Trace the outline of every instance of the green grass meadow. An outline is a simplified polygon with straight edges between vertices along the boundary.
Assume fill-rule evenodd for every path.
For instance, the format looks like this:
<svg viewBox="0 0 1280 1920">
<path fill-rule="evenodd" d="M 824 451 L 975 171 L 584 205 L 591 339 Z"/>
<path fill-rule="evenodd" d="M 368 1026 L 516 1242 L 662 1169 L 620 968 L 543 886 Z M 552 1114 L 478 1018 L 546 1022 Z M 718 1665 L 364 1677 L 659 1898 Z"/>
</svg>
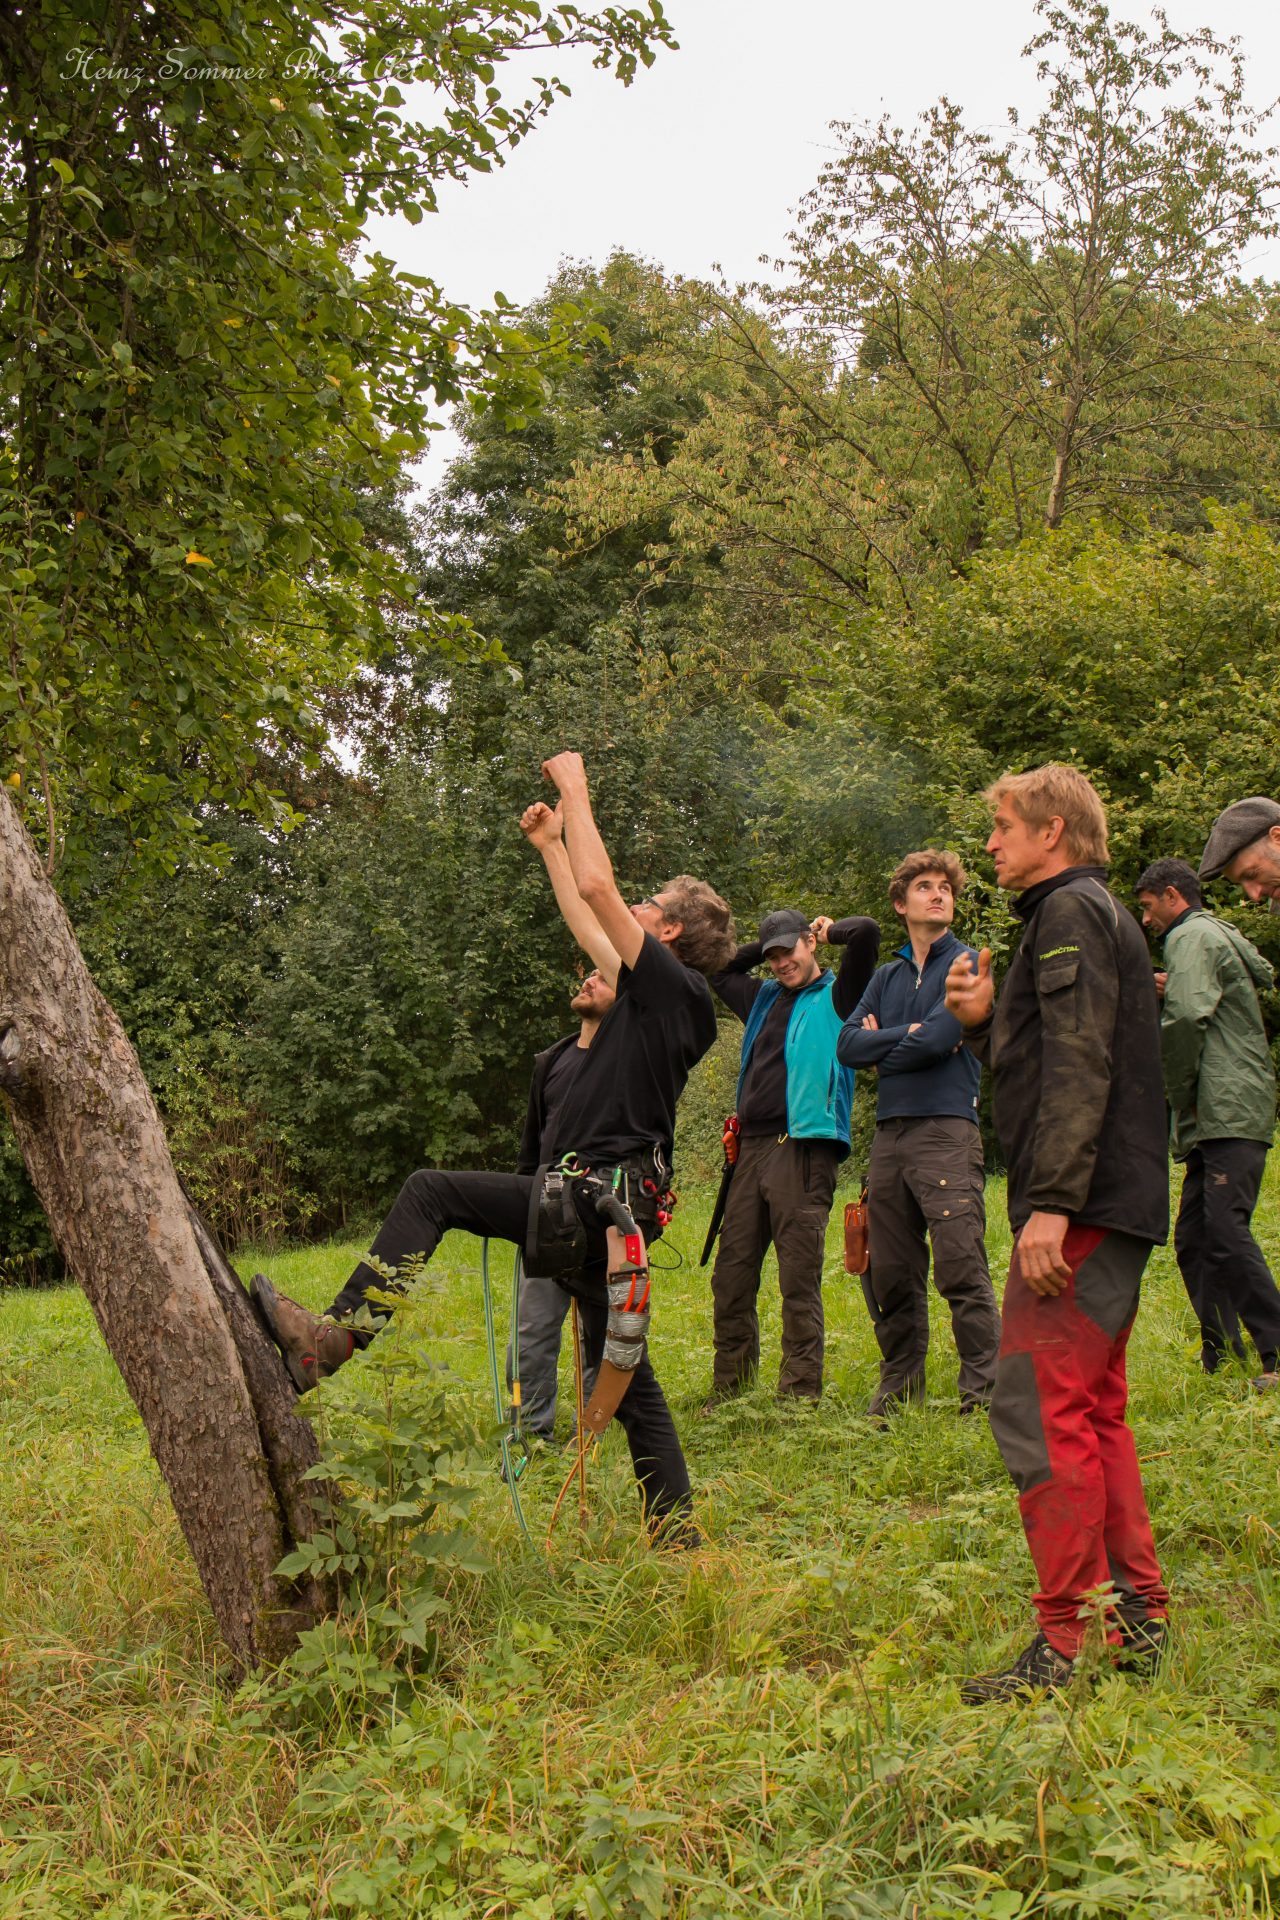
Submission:
<svg viewBox="0 0 1280 1920">
<path fill-rule="evenodd" d="M 82 1297 L 74 1289 L 0 1294 L 0 1917 L 112 1920 L 439 1916 L 441 1920 L 621 1920 L 635 1916 L 903 1917 L 1271 1915 L 1280 1889 L 1280 1399 L 1255 1395 L 1239 1371 L 1208 1380 L 1170 1251 L 1153 1260 L 1131 1349 L 1132 1411 L 1158 1543 L 1176 1606 L 1173 1653 L 1158 1681 L 1138 1684 L 1109 1673 L 1028 1708 L 962 1708 L 957 1679 L 1018 1651 L 1030 1635 L 1032 1579 L 1013 1496 L 984 1420 L 957 1417 L 951 1335 L 936 1301 L 929 1401 L 880 1432 L 860 1417 L 875 1377 L 875 1346 L 858 1284 L 842 1275 L 835 1224 L 828 1242 L 828 1392 L 819 1410 L 778 1407 L 772 1395 L 779 1322 L 771 1261 L 762 1293 L 766 1375 L 754 1393 L 703 1418 L 711 1329 L 707 1276 L 695 1266 L 710 1201 L 688 1196 L 665 1243 L 685 1264 L 657 1277 L 652 1349 L 686 1443 L 706 1545 L 694 1554 L 654 1553 L 643 1544 L 625 1444 L 614 1430 L 591 1467 L 586 1535 L 571 1499 L 547 1553 L 546 1520 L 566 1463 L 544 1455 L 521 1482 L 535 1544 L 525 1545 L 496 1472 L 486 1463 L 470 1521 L 490 1564 L 451 1576 L 436 1654 L 388 1696 L 347 1689 L 301 1715 L 252 1685 L 236 1691 L 143 1433 Z M 453 1372 L 460 1404 L 487 1391 L 477 1242 L 451 1235 L 422 1282 L 412 1335 Z M 357 1242 L 260 1260 L 287 1291 L 323 1306 L 362 1248 Z M 1273 1172 L 1259 1219 L 1259 1238 L 1280 1266 L 1280 1192 Z M 988 1192 L 993 1272 L 1007 1259 L 1002 1186 Z M 497 1291 L 504 1329 L 510 1260 L 500 1251 Z"/>
</svg>

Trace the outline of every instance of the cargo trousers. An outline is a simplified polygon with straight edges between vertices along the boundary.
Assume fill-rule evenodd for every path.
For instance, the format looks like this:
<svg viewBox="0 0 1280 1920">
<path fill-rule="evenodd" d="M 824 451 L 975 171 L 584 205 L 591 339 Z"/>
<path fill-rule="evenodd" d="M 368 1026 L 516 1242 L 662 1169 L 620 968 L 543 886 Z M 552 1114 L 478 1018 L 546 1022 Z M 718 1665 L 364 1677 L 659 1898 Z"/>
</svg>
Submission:
<svg viewBox="0 0 1280 1920">
<path fill-rule="evenodd" d="M 949 1307 L 959 1362 L 960 1405 L 966 1412 L 989 1402 L 994 1380 L 1001 1324 L 986 1257 L 983 1161 L 980 1135 L 973 1121 L 956 1115 L 884 1119 L 876 1128 L 868 1172 L 869 1271 L 865 1286 L 881 1357 L 880 1380 L 870 1409 L 874 1414 L 923 1394 L 929 1337 L 928 1273 L 932 1245 L 934 1284 Z"/>
<path fill-rule="evenodd" d="M 778 1395 L 817 1399 L 822 1389 L 825 1330 L 821 1286 L 826 1233 L 841 1153 L 835 1142 L 798 1140 L 789 1136 L 753 1135 L 743 1137 L 729 1192 L 712 1281 L 714 1313 L 714 1393 L 728 1395 L 746 1386 L 759 1368 L 760 1342 L 757 1303 L 763 1263 L 771 1243 L 777 1251 L 782 1323 Z"/>
<path fill-rule="evenodd" d="M 1041 1586 L 1035 1600 L 1041 1633 L 1059 1653 L 1074 1659 L 1089 1625 L 1085 1596 L 1112 1583 L 1115 1605 L 1129 1622 L 1166 1617 L 1169 1599 L 1157 1561 L 1133 1434 L 1127 1423 L 1126 1348 L 1138 1305 L 1141 1276 L 1151 1250 L 1151 1243 L 1120 1233 L 1075 1224 L 1067 1230 L 1062 1253 L 1072 1272 L 1064 1291 L 1050 1297 L 1037 1294 L 1022 1277 L 1016 1240 L 1004 1300 L 1003 1334 L 990 1417 L 991 1431 L 1016 1487 L 1025 1534 Z M 1121 1638 L 1114 1624 L 1108 1637 Z"/>
</svg>

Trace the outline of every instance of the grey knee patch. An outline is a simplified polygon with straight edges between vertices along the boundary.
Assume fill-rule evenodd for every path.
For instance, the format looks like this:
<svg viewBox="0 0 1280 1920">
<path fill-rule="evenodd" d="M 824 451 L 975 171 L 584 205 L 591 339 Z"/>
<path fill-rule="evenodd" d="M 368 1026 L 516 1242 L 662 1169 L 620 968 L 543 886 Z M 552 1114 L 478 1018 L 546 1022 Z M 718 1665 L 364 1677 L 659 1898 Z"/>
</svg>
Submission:
<svg viewBox="0 0 1280 1920">
<path fill-rule="evenodd" d="M 1006 1467 L 1019 1492 L 1025 1494 L 1052 1477 L 1041 1413 L 1033 1357 L 1028 1353 L 1003 1354 L 998 1361 L 994 1389 L 989 1412 L 990 1427 Z"/>
<path fill-rule="evenodd" d="M 1096 1250 L 1083 1261 L 1075 1276 L 1075 1300 L 1078 1308 L 1112 1340 L 1132 1320 L 1137 1310 L 1141 1277 L 1150 1254 L 1150 1244 L 1127 1235 L 1109 1232 Z"/>
</svg>

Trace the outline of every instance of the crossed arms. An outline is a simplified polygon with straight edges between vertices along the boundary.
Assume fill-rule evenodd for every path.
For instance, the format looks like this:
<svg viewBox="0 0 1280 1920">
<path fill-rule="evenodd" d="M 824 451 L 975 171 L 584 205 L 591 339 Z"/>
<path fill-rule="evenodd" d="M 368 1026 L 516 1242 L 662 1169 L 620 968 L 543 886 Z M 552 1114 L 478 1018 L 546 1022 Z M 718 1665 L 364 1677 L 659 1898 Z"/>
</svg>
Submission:
<svg viewBox="0 0 1280 1920">
<path fill-rule="evenodd" d="M 879 968 L 843 1027 L 837 1043 L 837 1057 L 843 1064 L 857 1068 L 875 1067 L 887 1073 L 916 1071 L 936 1065 L 956 1051 L 966 1038 L 959 1021 L 949 1011 L 941 997 L 922 1020 L 882 1028 L 879 1019 L 885 985 L 893 963 Z"/>
</svg>

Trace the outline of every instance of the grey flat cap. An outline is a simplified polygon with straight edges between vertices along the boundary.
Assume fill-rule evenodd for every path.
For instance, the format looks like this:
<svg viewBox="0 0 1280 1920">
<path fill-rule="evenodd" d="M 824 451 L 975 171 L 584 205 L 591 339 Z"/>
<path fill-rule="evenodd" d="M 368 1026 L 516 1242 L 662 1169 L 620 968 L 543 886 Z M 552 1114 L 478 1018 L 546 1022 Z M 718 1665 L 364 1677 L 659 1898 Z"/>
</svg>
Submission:
<svg viewBox="0 0 1280 1920">
<path fill-rule="evenodd" d="M 1220 875 L 1228 863 L 1246 847 L 1267 834 L 1273 826 L 1280 826 L 1280 803 L 1267 797 L 1255 796 L 1233 803 L 1219 814 L 1213 825 L 1200 862 L 1199 877 L 1201 881 L 1208 881 Z"/>
</svg>

